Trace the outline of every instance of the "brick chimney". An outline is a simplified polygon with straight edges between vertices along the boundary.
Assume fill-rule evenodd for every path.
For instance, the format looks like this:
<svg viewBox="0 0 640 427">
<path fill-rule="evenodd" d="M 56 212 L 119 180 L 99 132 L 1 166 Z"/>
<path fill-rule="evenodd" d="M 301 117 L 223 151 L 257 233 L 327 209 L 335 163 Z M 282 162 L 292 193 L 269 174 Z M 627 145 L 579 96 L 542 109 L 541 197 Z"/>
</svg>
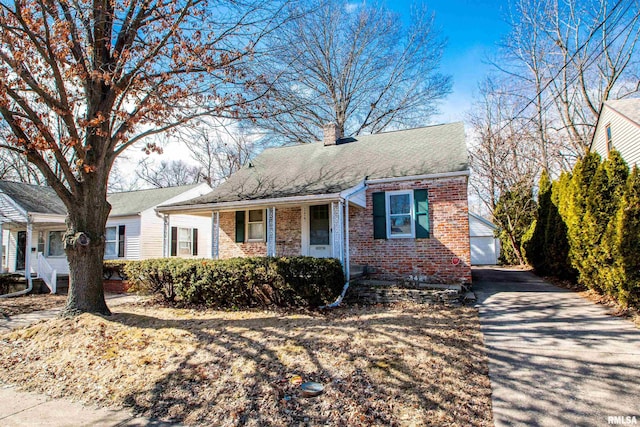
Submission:
<svg viewBox="0 0 640 427">
<path fill-rule="evenodd" d="M 337 141 L 342 137 L 341 133 L 336 123 L 332 122 L 327 124 L 323 128 L 323 141 L 325 146 L 336 145 Z"/>
</svg>

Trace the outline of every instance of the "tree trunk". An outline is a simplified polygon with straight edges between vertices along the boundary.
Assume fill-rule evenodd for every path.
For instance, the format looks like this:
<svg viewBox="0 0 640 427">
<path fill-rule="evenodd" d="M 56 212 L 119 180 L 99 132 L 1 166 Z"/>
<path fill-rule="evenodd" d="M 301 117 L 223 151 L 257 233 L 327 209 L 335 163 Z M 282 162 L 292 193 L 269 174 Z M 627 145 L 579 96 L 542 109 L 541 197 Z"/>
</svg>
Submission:
<svg viewBox="0 0 640 427">
<path fill-rule="evenodd" d="M 111 208 L 106 199 L 106 184 L 95 179 L 99 182 L 86 181 L 82 183 L 82 188 L 79 192 L 79 196 L 69 210 L 69 214 L 67 218 L 67 229 L 64 239 L 65 250 L 70 268 L 70 278 L 68 299 L 62 315 L 71 316 L 86 312 L 95 313 L 106 315 L 111 315 L 104 298 L 103 277 L 104 234 L 107 218 Z"/>
</svg>

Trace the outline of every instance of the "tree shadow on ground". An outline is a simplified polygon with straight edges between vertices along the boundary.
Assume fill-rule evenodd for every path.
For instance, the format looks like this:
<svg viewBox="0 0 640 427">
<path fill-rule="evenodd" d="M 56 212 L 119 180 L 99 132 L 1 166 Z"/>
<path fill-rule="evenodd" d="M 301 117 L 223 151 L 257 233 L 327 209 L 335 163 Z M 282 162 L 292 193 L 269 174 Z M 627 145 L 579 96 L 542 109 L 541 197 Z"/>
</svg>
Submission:
<svg viewBox="0 0 640 427">
<path fill-rule="evenodd" d="M 175 315 L 165 319 L 140 313 L 117 313 L 108 320 L 134 328 L 175 329 L 189 332 L 191 350 L 179 356 L 179 362 L 148 389 L 134 392 L 126 397 L 126 404 L 139 413 L 179 423 L 224 425 L 491 425 L 491 403 L 486 361 L 478 328 L 476 311 L 469 308 L 456 308 L 407 306 L 403 309 L 385 307 L 343 308 L 324 314 L 287 314 L 268 312 L 201 312 L 191 320 Z M 289 381 L 296 373 L 306 381 L 316 381 L 325 385 L 325 392 L 318 397 L 303 398 L 298 386 Z"/>
</svg>

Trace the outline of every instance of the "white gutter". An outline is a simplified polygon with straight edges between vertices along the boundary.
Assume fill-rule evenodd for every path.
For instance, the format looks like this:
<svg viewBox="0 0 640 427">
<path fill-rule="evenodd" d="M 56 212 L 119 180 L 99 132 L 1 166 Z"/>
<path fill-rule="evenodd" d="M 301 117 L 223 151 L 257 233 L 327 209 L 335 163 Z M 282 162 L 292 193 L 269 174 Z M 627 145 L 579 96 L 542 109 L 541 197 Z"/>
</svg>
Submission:
<svg viewBox="0 0 640 427">
<path fill-rule="evenodd" d="M 329 194 L 311 195 L 273 198 L 269 199 L 260 199 L 236 201 L 232 202 L 206 203 L 194 205 L 160 206 L 155 209 L 160 213 L 174 213 L 190 211 L 210 212 L 212 210 L 231 210 L 242 209 L 248 207 L 252 207 L 294 204 L 308 202 L 313 202 L 332 201 L 340 198 L 342 193 L 333 193 Z"/>
<path fill-rule="evenodd" d="M 464 170 L 466 171 L 450 172 L 418 175 L 399 177 L 368 179 L 366 181 L 367 184 L 389 183 L 393 182 L 408 181 L 428 179 L 433 179 L 464 176 L 470 176 L 470 170 Z"/>
<path fill-rule="evenodd" d="M 352 196 L 366 188 L 367 184 L 367 177 L 360 184 L 353 188 L 353 190 L 341 196 L 345 202 L 345 246 L 344 265 L 346 280 L 346 282 L 340 295 L 334 302 L 326 306 L 321 306 L 320 309 L 338 307 L 341 303 L 345 296 L 350 284 L 350 266 L 349 243 L 349 200 Z"/>
<path fill-rule="evenodd" d="M 24 295 L 32 291 L 33 285 L 31 274 L 31 257 L 32 235 L 32 229 L 31 218 L 27 213 L 27 223 L 25 253 L 25 278 L 27 282 L 27 288 L 23 290 L 7 294 L 1 295 L 0 294 L 0 298 L 6 298 L 19 296 Z"/>
</svg>

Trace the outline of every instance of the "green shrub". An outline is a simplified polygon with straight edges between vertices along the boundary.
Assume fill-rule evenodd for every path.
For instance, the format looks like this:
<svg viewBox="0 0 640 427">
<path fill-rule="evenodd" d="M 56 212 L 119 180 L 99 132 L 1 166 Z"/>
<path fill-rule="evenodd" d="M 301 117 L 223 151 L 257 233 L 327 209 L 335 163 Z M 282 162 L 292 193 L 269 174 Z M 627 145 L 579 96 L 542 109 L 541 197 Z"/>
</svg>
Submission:
<svg viewBox="0 0 640 427">
<path fill-rule="evenodd" d="M 124 270 L 127 263 L 132 262 L 127 260 L 103 260 L 103 277 L 105 280 L 114 279 L 127 279 Z"/>
<path fill-rule="evenodd" d="M 132 290 L 145 293 L 161 294 L 167 301 L 177 301 L 187 305 L 203 305 L 209 307 L 231 308 L 235 307 L 302 306 L 319 306 L 333 301 L 339 294 L 345 282 L 340 262 L 335 259 L 318 259 L 309 257 L 271 258 L 255 257 L 224 260 L 183 259 L 172 258 L 128 262 L 124 269 Z"/>
</svg>

